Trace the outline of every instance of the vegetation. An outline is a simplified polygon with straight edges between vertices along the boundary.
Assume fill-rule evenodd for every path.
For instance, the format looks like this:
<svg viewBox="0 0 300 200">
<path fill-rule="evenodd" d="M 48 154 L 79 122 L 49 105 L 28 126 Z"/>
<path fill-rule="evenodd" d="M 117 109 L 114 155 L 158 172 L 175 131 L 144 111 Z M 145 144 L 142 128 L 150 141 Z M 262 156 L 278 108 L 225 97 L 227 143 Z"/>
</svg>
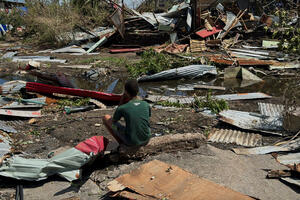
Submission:
<svg viewBox="0 0 300 200">
<path fill-rule="evenodd" d="M 90 98 L 80 98 L 78 99 L 62 99 L 57 102 L 57 104 L 58 104 L 60 108 L 64 108 L 66 106 L 83 106 L 88 105 Z"/>
<path fill-rule="evenodd" d="M 212 112 L 217 114 L 218 113 L 224 110 L 228 110 L 229 108 L 228 102 L 226 100 L 220 99 L 216 99 L 212 97 L 211 92 L 208 92 L 206 97 L 205 99 L 194 96 L 194 100 L 195 99 L 192 105 L 193 108 L 209 108 Z"/>
<path fill-rule="evenodd" d="M 168 107 L 189 108 L 187 107 L 190 107 L 196 109 L 198 109 L 209 108 L 212 112 L 217 114 L 218 113 L 224 110 L 228 110 L 229 108 L 228 102 L 226 100 L 220 99 L 216 99 L 212 97 L 211 92 L 208 92 L 206 96 L 206 98 L 201 98 L 195 95 L 194 96 L 194 102 L 190 104 L 183 104 L 178 101 L 179 102 L 162 101 L 157 103 L 157 105 L 160 105 Z"/>
<path fill-rule="evenodd" d="M 181 67 L 192 64 L 196 64 L 201 63 L 201 58 L 191 61 L 181 58 L 172 56 L 167 54 L 159 53 L 156 52 L 152 49 L 144 51 L 141 55 L 141 61 L 137 63 L 131 64 L 127 64 L 126 66 L 130 75 L 130 76 L 135 77 L 157 73 L 169 69 Z"/>
<path fill-rule="evenodd" d="M 0 12 L 0 22 L 6 24 L 12 25 L 13 29 L 11 31 L 12 35 L 17 33 L 16 29 L 21 26 L 25 28 L 23 31 L 23 36 L 25 36 L 27 42 L 34 43 L 40 45 L 55 46 L 57 47 L 68 44 L 71 40 L 76 30 L 83 28 L 89 30 L 96 27 L 108 25 L 108 17 L 110 14 L 112 8 L 104 1 L 80 1 L 76 0 L 70 1 L 57 1 L 36 0 L 26 1 L 26 6 L 28 9 L 27 13 L 14 8 L 12 13 L 8 14 L 4 12 Z"/>
<path fill-rule="evenodd" d="M 294 26 L 292 26 L 288 23 L 290 22 L 297 16 L 296 13 L 285 11 L 287 10 L 281 9 L 282 10 L 277 9 L 274 14 L 279 17 L 279 23 L 274 23 L 273 27 L 274 31 L 273 34 L 273 38 L 276 38 L 280 40 L 279 49 L 286 52 L 291 53 L 299 54 L 300 52 L 300 27 Z"/>
</svg>

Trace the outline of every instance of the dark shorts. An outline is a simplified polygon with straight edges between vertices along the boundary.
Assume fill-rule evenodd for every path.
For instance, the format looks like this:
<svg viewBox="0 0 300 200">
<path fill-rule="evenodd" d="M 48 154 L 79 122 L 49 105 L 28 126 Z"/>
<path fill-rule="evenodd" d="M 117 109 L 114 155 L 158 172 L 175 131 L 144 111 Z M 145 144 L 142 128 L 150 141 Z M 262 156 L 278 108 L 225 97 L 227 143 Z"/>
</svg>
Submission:
<svg viewBox="0 0 300 200">
<path fill-rule="evenodd" d="M 114 133 L 124 144 L 128 146 L 132 146 L 128 138 L 126 137 L 125 132 L 126 129 L 125 126 L 124 126 L 118 122 L 114 122 L 112 125 L 112 128 Z"/>
</svg>

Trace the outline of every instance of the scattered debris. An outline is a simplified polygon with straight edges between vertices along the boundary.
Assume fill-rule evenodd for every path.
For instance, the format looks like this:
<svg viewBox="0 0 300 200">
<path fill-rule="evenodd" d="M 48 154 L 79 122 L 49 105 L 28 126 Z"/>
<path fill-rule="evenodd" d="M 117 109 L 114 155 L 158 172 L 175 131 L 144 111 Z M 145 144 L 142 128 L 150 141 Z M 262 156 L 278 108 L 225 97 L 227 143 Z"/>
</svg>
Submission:
<svg viewBox="0 0 300 200">
<path fill-rule="evenodd" d="M 37 181 L 45 179 L 51 175 L 58 174 L 63 177 L 69 181 L 71 181 L 79 179 L 81 175 L 80 168 L 91 160 L 95 156 L 99 155 L 105 151 L 108 140 L 102 136 L 95 136 L 85 141 L 80 143 L 74 148 L 69 149 L 49 159 L 29 159 L 23 158 L 19 156 L 14 156 L 10 158 L 5 159 L 0 167 L 0 175 L 20 180 Z"/>
<path fill-rule="evenodd" d="M 123 175 L 108 183 L 108 189 L 113 192 L 113 196 L 124 198 L 135 199 L 186 199 L 253 199 L 249 197 L 205 179 L 200 178 L 174 165 L 170 165 L 166 163 L 156 160 L 147 163 L 136 169 L 129 174 Z"/>
</svg>

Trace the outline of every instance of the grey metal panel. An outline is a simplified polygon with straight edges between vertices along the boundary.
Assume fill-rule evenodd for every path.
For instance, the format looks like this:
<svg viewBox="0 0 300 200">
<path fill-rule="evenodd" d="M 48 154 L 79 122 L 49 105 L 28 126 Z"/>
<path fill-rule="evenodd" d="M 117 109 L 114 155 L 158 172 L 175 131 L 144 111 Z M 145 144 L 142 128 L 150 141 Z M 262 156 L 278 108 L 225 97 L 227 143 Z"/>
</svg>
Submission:
<svg viewBox="0 0 300 200">
<path fill-rule="evenodd" d="M 261 146 L 262 144 L 262 136 L 258 134 L 249 133 L 243 132 L 237 130 L 221 129 L 214 129 L 208 138 L 209 138 L 208 141 L 213 142 L 221 143 L 225 143 L 226 144 L 231 143 L 239 145 L 248 147 Z"/>
<path fill-rule="evenodd" d="M 145 76 L 138 78 L 138 81 L 147 81 L 162 80 L 166 80 L 185 77 L 195 78 L 206 74 L 210 74 L 217 75 L 217 72 L 216 67 L 207 65 L 191 65 L 189 66 L 184 67 L 173 69 L 172 69 L 160 72 L 149 76 Z"/>
<path fill-rule="evenodd" d="M 70 46 L 66 47 L 51 51 L 51 53 L 84 53 L 88 52 L 83 49 L 75 45 Z"/>
<path fill-rule="evenodd" d="M 219 95 L 213 96 L 213 98 L 219 99 L 223 99 L 228 101 L 235 100 L 240 100 L 259 99 L 270 98 L 272 97 L 268 95 L 263 93 L 245 93 L 243 94 L 237 94 Z M 194 102 L 194 97 L 175 96 L 176 95 L 170 96 L 152 95 L 148 95 L 145 99 L 152 102 L 166 101 L 173 102 L 177 102 L 181 103 L 186 104 Z M 197 98 L 200 98 L 205 99 L 204 95 L 200 97 Z M 260 114 L 255 114 L 258 115 Z"/>
<path fill-rule="evenodd" d="M 25 0 L 2 0 L 6 2 L 16 3 L 25 4 Z"/>
<path fill-rule="evenodd" d="M 2 90 L 2 94 L 10 94 L 19 93 L 21 89 L 25 87 L 26 86 L 26 82 L 24 81 L 10 81 L 5 83 L 1 86 Z"/>
<path fill-rule="evenodd" d="M 32 60 L 39 62 L 47 62 L 62 63 L 66 63 L 66 60 L 60 59 L 53 59 L 49 56 L 17 56 L 13 57 L 12 61 L 15 62 L 28 62 Z"/>
<path fill-rule="evenodd" d="M 14 56 L 19 52 L 6 52 L 2 57 L 2 59 L 12 58 Z"/>
<path fill-rule="evenodd" d="M 9 125 L 4 121 L 0 121 L 0 130 L 2 130 L 9 133 L 17 133 L 17 132 L 14 128 Z"/>
<path fill-rule="evenodd" d="M 237 154 L 249 155 L 250 154 L 266 154 L 274 152 L 287 152 L 296 150 L 300 149 L 300 138 L 293 140 L 285 144 L 278 146 L 267 146 L 252 148 L 234 148 L 233 151 Z"/>
<path fill-rule="evenodd" d="M 11 149 L 10 143 L 11 143 L 10 139 L 8 135 L 4 133 L 0 133 L 0 158 L 1 158 L 6 154 L 10 152 L 10 147 Z"/>
<path fill-rule="evenodd" d="M 190 103 L 194 102 L 194 98 L 192 97 L 173 96 L 168 96 L 152 95 L 148 95 L 145 99 L 149 101 L 154 102 L 166 101 L 176 103 L 178 102 L 182 104 L 190 104 Z"/>
<path fill-rule="evenodd" d="M 22 108 L 40 108 L 44 106 L 41 104 L 29 103 L 29 102 L 27 103 L 13 102 L 9 104 L 2 107 L 0 108 L 4 109 L 3 108 L 7 109 Z M 46 97 L 40 97 L 42 98 L 38 98 L 30 99 L 30 100 L 39 102 L 44 103 L 45 103 L 46 99 Z"/>
<path fill-rule="evenodd" d="M 294 184 L 300 187 L 300 179 L 289 177 L 285 177 L 287 178 L 279 178 L 281 179 L 292 184 Z"/>
<path fill-rule="evenodd" d="M 277 157 L 277 161 L 284 165 L 290 165 L 299 164 L 300 162 L 300 153 L 289 153 L 291 154 L 284 155 L 280 155 Z"/>
<path fill-rule="evenodd" d="M 284 105 L 277 104 L 263 103 L 259 102 L 258 105 L 259 109 L 261 114 L 265 116 L 276 117 L 282 117 L 282 114 L 284 110 Z"/>
<path fill-rule="evenodd" d="M 283 130 L 282 125 L 283 124 L 282 119 L 275 117 L 265 117 L 259 114 L 255 113 L 246 112 L 231 110 L 227 110 L 219 113 L 220 117 L 221 116 L 220 120 L 238 127 L 244 129 L 262 131 L 277 135 L 283 135 L 279 133 L 269 132 L 270 131 L 279 131 Z"/>
<path fill-rule="evenodd" d="M 273 97 L 266 94 L 258 92 L 256 93 L 248 93 L 234 94 L 218 95 L 214 96 L 214 98 L 218 99 L 231 100 L 243 100 L 258 99 L 271 98 Z"/>
</svg>

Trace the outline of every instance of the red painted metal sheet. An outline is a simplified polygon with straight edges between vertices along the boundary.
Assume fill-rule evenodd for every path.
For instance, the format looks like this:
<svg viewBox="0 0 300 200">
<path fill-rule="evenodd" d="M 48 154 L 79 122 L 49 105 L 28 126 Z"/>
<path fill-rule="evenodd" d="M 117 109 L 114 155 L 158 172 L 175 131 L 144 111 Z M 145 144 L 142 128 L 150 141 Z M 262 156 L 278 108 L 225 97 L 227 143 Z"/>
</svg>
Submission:
<svg viewBox="0 0 300 200">
<path fill-rule="evenodd" d="M 52 94 L 54 93 L 63 94 L 75 96 L 85 97 L 89 97 L 95 99 L 117 103 L 121 100 L 121 95 L 100 92 L 88 90 L 70 88 L 60 87 L 43 84 L 39 83 L 31 82 L 27 82 L 26 85 L 26 91 L 31 92 L 36 92 L 46 94 Z"/>
<path fill-rule="evenodd" d="M 203 30 L 196 32 L 196 34 L 203 38 L 205 38 L 220 32 L 222 29 L 219 29 L 215 27 L 214 26 L 212 31 L 207 30 Z"/>
<path fill-rule="evenodd" d="M 132 52 L 136 52 L 141 50 L 141 48 L 127 48 L 125 49 L 112 49 L 108 52 L 113 53 L 125 53 Z"/>
<path fill-rule="evenodd" d="M 74 147 L 78 150 L 89 155 L 92 153 L 95 155 L 96 155 L 99 153 L 104 152 L 106 148 L 109 141 L 108 140 L 108 139 L 102 136 L 94 136 L 80 143 L 76 146 Z"/>
</svg>

